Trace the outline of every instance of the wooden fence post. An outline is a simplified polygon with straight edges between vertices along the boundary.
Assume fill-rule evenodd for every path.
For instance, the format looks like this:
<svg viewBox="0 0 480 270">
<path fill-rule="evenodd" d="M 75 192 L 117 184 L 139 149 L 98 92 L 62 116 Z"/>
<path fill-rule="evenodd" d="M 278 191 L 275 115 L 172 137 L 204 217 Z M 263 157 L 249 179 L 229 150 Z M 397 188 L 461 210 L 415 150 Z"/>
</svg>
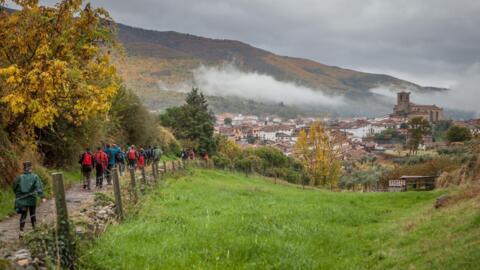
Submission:
<svg viewBox="0 0 480 270">
<path fill-rule="evenodd" d="M 172 167 L 172 171 L 175 171 L 176 170 L 175 165 L 175 161 L 173 160 L 171 161 Z"/>
<path fill-rule="evenodd" d="M 163 161 L 163 167 L 164 169 L 163 174 L 165 175 L 167 172 L 167 165 L 166 161 Z"/>
<path fill-rule="evenodd" d="M 61 266 L 65 269 L 75 269 L 74 260 L 74 253 L 72 237 L 70 233 L 70 228 L 64 186 L 63 177 L 63 173 L 52 173 L 53 183 L 53 190 L 55 195 L 55 199 L 57 219 L 57 232 L 58 246 Z"/>
<path fill-rule="evenodd" d="M 119 220 L 123 220 L 124 216 L 123 213 L 123 209 L 121 197 L 121 190 L 119 178 L 119 172 L 118 168 L 115 168 L 113 172 L 113 183 L 115 202 L 115 210 L 117 217 Z"/>
<path fill-rule="evenodd" d="M 153 161 L 152 164 L 152 173 L 153 181 L 157 180 L 156 179 L 156 174 L 155 165 L 155 161 Z"/>
<path fill-rule="evenodd" d="M 131 199 L 135 205 L 136 202 L 137 203 L 138 198 L 137 195 L 135 173 L 135 168 L 130 168 L 130 175 L 131 179 L 130 188 L 130 195 Z"/>
<path fill-rule="evenodd" d="M 142 169 L 142 183 L 144 187 L 147 183 L 147 176 L 145 172 L 145 166 L 143 166 Z"/>
</svg>

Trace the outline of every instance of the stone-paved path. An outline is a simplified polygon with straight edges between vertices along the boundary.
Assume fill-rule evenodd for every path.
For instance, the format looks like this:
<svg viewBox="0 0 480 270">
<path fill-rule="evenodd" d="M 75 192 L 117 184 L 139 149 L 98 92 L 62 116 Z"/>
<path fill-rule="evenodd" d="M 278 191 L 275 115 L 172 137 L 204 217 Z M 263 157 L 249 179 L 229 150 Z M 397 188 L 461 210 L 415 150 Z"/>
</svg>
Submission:
<svg viewBox="0 0 480 270">
<path fill-rule="evenodd" d="M 93 203 L 95 196 L 95 192 L 101 191 L 93 187 L 91 191 L 83 190 L 82 185 L 80 184 L 74 184 L 71 188 L 66 191 L 67 210 L 70 216 L 76 215 L 85 205 L 90 205 Z M 3 249 L 9 249 L 18 243 L 19 235 L 19 215 L 16 215 L 0 222 L 0 251 Z M 55 199 L 49 199 L 48 201 L 37 206 L 36 216 L 37 214 L 37 224 L 50 224 L 54 222 L 56 213 L 55 206 Z M 28 216 L 25 231 L 31 230 L 30 218 Z M 110 189 L 111 189 L 111 186 L 107 186 L 102 189 L 102 191 Z"/>
</svg>

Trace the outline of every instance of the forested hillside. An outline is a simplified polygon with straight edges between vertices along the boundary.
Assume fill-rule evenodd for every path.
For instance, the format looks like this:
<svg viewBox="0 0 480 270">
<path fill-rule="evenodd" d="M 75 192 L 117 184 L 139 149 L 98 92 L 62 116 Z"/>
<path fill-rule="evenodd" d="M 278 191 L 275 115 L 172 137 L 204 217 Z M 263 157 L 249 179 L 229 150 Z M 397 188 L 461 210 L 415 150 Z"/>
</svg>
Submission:
<svg viewBox="0 0 480 270">
<path fill-rule="evenodd" d="M 165 32 L 142 29 L 118 24 L 118 32 L 119 38 L 126 50 L 131 62 L 144 61 L 148 64 L 148 73 L 144 72 L 145 66 L 127 64 L 125 74 L 127 81 L 131 79 L 128 77 L 137 74 L 156 80 L 177 82 L 190 79 L 189 70 L 199 64 L 214 65 L 225 63 L 233 63 L 244 71 L 261 73 L 270 75 L 281 81 L 291 81 L 317 89 L 330 92 L 366 91 L 380 85 L 390 85 L 400 88 L 409 88 L 420 91 L 427 91 L 436 89 L 423 88 L 419 85 L 386 75 L 365 73 L 333 66 L 330 66 L 306 59 L 278 55 L 235 40 L 218 40 L 170 31 Z M 157 68 L 151 69 L 153 63 L 158 64 Z"/>
<path fill-rule="evenodd" d="M 430 87 L 423 87 L 416 84 L 387 75 L 366 73 L 338 67 L 325 65 L 311 60 L 285 56 L 281 56 L 265 50 L 257 48 L 239 41 L 213 39 L 170 31 L 165 32 L 136 28 L 118 23 L 118 36 L 126 51 L 126 57 L 117 60 L 119 71 L 129 87 L 136 90 L 151 109 L 164 109 L 173 104 L 177 106 L 182 98 L 178 98 L 178 93 L 173 92 L 184 86 L 193 86 L 193 71 L 201 65 L 213 67 L 227 64 L 232 65 L 242 71 L 269 75 L 282 82 L 290 82 L 332 95 L 345 95 L 351 100 L 359 103 L 358 109 L 371 110 L 376 113 L 385 111 L 385 106 L 379 98 L 375 102 L 366 106 L 374 98 L 368 89 L 382 86 L 401 90 L 408 89 L 412 91 L 441 91 L 446 89 Z M 225 99 L 213 105 L 215 110 L 227 109 L 235 111 L 235 100 Z M 169 91 L 161 94 L 160 90 Z M 276 107 L 277 112 L 282 108 Z"/>
</svg>

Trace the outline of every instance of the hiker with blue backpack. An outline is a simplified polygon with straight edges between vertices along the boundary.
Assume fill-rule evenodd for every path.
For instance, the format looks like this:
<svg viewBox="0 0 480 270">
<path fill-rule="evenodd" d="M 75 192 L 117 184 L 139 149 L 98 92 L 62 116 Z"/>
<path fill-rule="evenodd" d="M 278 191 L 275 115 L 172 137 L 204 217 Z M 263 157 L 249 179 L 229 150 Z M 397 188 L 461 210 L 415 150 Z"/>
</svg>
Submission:
<svg viewBox="0 0 480 270">
<path fill-rule="evenodd" d="M 120 147 L 118 147 L 118 151 L 119 150 L 116 155 L 116 162 L 119 169 L 120 176 L 121 174 L 122 176 L 125 170 L 126 162 L 126 155 L 122 148 Z"/>
<path fill-rule="evenodd" d="M 121 152 L 120 151 L 120 148 L 116 145 L 115 144 L 111 146 L 109 145 L 107 145 L 104 151 L 107 155 L 109 160 L 109 163 L 107 167 L 106 173 L 107 185 L 112 185 L 112 169 L 114 169 L 116 164 L 116 159 L 117 153 Z"/>
</svg>

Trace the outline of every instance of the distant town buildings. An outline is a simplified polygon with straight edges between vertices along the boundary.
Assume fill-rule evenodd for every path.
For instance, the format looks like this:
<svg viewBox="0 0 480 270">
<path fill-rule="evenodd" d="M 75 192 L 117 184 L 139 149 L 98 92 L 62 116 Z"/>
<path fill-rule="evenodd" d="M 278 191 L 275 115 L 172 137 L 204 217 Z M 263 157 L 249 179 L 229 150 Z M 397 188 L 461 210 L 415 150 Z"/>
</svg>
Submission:
<svg viewBox="0 0 480 270">
<path fill-rule="evenodd" d="M 404 117 L 410 119 L 417 117 L 421 117 L 431 122 L 436 122 L 444 119 L 443 116 L 443 109 L 435 105 L 418 105 L 414 103 L 410 102 L 410 92 L 402 92 L 397 93 L 397 105 L 394 107 L 392 116 L 397 117 Z"/>
<path fill-rule="evenodd" d="M 293 119 L 283 119 L 275 115 L 261 117 L 253 115 L 232 114 L 227 112 L 216 115 L 215 132 L 224 135 L 242 147 L 272 146 L 278 148 L 287 155 L 293 154 L 298 135 L 301 130 L 308 130 L 312 122 L 321 121 L 329 135 L 335 143 L 345 159 L 360 159 L 366 155 L 377 155 L 381 157 L 381 153 L 387 151 L 396 151 L 408 142 L 408 120 L 417 117 L 422 117 L 432 123 L 444 120 L 443 109 L 434 105 L 418 105 L 410 102 L 410 92 L 400 92 L 397 96 L 397 103 L 392 114 L 376 118 L 359 117 L 343 118 L 324 118 L 300 117 Z M 480 119 L 471 119 L 466 121 L 453 121 L 454 125 L 466 127 L 475 135 L 480 135 Z M 436 142 L 432 135 L 425 135 L 420 149 L 434 148 L 444 145 L 444 142 Z M 392 133 L 396 134 L 395 140 L 389 139 L 377 139 Z"/>
</svg>

